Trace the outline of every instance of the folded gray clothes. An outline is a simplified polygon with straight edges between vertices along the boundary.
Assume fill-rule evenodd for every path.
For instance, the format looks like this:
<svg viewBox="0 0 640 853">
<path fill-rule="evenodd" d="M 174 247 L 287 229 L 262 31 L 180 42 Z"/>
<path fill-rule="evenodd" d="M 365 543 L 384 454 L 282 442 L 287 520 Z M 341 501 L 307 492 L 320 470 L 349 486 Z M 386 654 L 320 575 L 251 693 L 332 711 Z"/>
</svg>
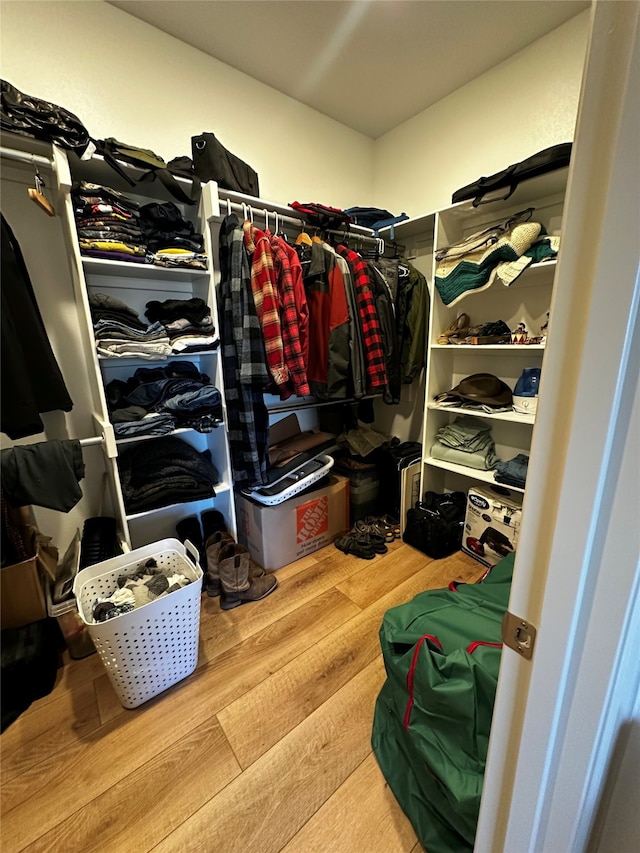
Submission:
<svg viewBox="0 0 640 853">
<path fill-rule="evenodd" d="M 211 333 L 214 329 L 214 321 L 209 313 L 197 324 L 192 323 L 188 318 L 180 318 L 165 324 L 166 330 L 171 334 L 194 332 L 200 334 Z"/>
<path fill-rule="evenodd" d="M 439 442 L 435 442 L 431 449 L 431 454 L 432 458 L 480 470 L 489 470 L 493 469 L 498 461 L 495 451 L 495 443 L 492 441 L 490 446 L 481 451 L 473 452 L 467 452 L 440 444 Z"/>
<path fill-rule="evenodd" d="M 175 419 L 169 413 L 150 413 L 140 419 L 128 421 L 112 422 L 115 434 L 117 438 L 125 438 L 138 436 L 155 435 L 165 435 L 171 433 L 176 427 Z"/>
<path fill-rule="evenodd" d="M 136 329 L 118 321 L 101 319 L 94 324 L 94 332 L 96 339 L 101 338 L 118 339 L 140 341 L 148 341 L 169 339 L 164 327 L 159 323 L 155 323 L 150 325 L 143 330 Z"/>
<path fill-rule="evenodd" d="M 152 360 L 162 359 L 172 354 L 172 350 L 167 338 L 166 340 L 151 342 L 127 342 L 119 340 L 99 340 L 96 347 L 98 353 L 105 356 L 123 358 L 134 357 Z"/>
<path fill-rule="evenodd" d="M 451 447 L 472 452 L 481 450 L 488 446 L 488 442 L 492 442 L 491 435 L 491 426 L 479 419 L 466 415 L 457 418 L 453 423 L 445 426 L 437 432 L 436 438 L 441 444 Z"/>
</svg>

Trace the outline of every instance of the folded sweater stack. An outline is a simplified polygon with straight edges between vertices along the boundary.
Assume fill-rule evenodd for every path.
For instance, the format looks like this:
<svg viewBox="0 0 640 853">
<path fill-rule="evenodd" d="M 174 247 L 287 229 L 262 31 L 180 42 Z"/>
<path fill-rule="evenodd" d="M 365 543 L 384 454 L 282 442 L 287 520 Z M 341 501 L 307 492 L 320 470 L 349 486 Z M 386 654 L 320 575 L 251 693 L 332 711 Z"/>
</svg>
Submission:
<svg viewBox="0 0 640 853">
<path fill-rule="evenodd" d="M 491 435 L 491 427 L 478 418 L 466 415 L 457 418 L 454 422 L 443 427 L 438 431 L 435 442 L 431 449 L 431 456 L 437 460 L 446 461 L 480 470 L 492 470 L 498 461 L 495 450 L 495 443 Z"/>
</svg>

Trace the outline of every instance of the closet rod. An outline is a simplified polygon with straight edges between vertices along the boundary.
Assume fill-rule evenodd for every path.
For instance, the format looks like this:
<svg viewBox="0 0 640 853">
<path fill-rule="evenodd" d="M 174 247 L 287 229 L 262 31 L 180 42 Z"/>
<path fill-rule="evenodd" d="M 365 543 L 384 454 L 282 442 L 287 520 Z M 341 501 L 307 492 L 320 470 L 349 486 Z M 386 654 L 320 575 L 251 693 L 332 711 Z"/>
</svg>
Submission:
<svg viewBox="0 0 640 853">
<path fill-rule="evenodd" d="M 380 246 L 381 240 L 372 236 L 349 230 L 348 228 L 336 230 L 332 229 L 322 229 L 307 222 L 302 219 L 289 216 L 265 207 L 255 207 L 246 203 L 241 203 L 221 198 L 220 203 L 221 211 L 229 213 L 234 210 L 242 213 L 245 219 L 248 213 L 250 219 L 254 215 L 258 215 L 264 218 L 271 217 L 274 221 L 288 223 L 302 229 L 307 228 L 327 234 L 338 236 L 344 239 L 355 238 Z"/>
<path fill-rule="evenodd" d="M 4 147 L 0 147 L 0 157 L 25 163 L 31 165 L 38 165 L 53 169 L 53 161 L 41 155 L 32 155 L 25 152 L 14 149 Z"/>
<path fill-rule="evenodd" d="M 98 445 L 104 443 L 104 436 L 98 436 L 94 437 L 81 439 L 79 441 L 80 446 L 83 447 Z"/>
<path fill-rule="evenodd" d="M 229 212 L 235 210 L 245 215 L 247 211 L 253 215 L 257 214 L 262 216 L 269 215 L 275 220 L 276 216 L 279 222 L 287 222 L 299 228 L 307 227 L 307 223 L 301 219 L 278 213 L 267 208 L 261 208 L 246 204 L 232 201 L 228 199 L 220 199 L 220 205 L 221 211 Z"/>
<path fill-rule="evenodd" d="M 281 406 L 274 405 L 266 407 L 269 415 L 276 415 L 282 413 L 296 412 L 302 409 L 312 409 L 329 406 L 347 405 L 351 405 L 359 403 L 364 400 L 375 399 L 383 395 L 368 395 L 358 399 L 351 398 L 321 401 L 304 402 L 299 402 Z"/>
</svg>

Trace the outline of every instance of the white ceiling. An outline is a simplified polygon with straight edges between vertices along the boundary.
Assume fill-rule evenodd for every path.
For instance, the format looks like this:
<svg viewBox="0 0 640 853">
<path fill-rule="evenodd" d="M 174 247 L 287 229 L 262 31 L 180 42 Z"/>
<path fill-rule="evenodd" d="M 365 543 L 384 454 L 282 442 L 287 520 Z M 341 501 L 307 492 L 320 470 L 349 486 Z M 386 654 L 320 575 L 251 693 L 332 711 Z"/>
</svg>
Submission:
<svg viewBox="0 0 640 853">
<path fill-rule="evenodd" d="M 421 111 L 509 57 L 587 8 L 589 0 L 212 0 L 108 0 L 117 7 L 287 95 L 374 139 Z"/>
</svg>

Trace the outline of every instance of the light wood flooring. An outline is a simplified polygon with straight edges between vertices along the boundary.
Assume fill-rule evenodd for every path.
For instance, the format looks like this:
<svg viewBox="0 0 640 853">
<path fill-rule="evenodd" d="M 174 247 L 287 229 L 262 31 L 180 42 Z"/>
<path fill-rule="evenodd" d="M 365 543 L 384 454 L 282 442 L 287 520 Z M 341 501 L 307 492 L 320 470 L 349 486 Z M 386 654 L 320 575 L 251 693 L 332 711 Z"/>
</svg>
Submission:
<svg viewBox="0 0 640 853">
<path fill-rule="evenodd" d="M 436 562 L 400 542 L 393 542 L 387 554 L 368 561 L 344 555 L 332 545 L 278 571 L 279 589 L 265 600 L 223 612 L 217 599 L 203 597 L 198 668 L 189 678 L 135 710 L 123 710 L 97 655 L 66 663 L 51 694 L 37 702 L 0 736 L 1 796 L 0 850 L 4 853 L 19 851 L 158 853 L 278 853 L 419 853 L 422 848 L 382 777 L 370 745 L 374 703 L 385 677 L 377 634 L 384 612 L 423 590 L 445 586 L 450 580 L 476 581 L 484 571 L 480 564 L 460 553 Z"/>
</svg>

